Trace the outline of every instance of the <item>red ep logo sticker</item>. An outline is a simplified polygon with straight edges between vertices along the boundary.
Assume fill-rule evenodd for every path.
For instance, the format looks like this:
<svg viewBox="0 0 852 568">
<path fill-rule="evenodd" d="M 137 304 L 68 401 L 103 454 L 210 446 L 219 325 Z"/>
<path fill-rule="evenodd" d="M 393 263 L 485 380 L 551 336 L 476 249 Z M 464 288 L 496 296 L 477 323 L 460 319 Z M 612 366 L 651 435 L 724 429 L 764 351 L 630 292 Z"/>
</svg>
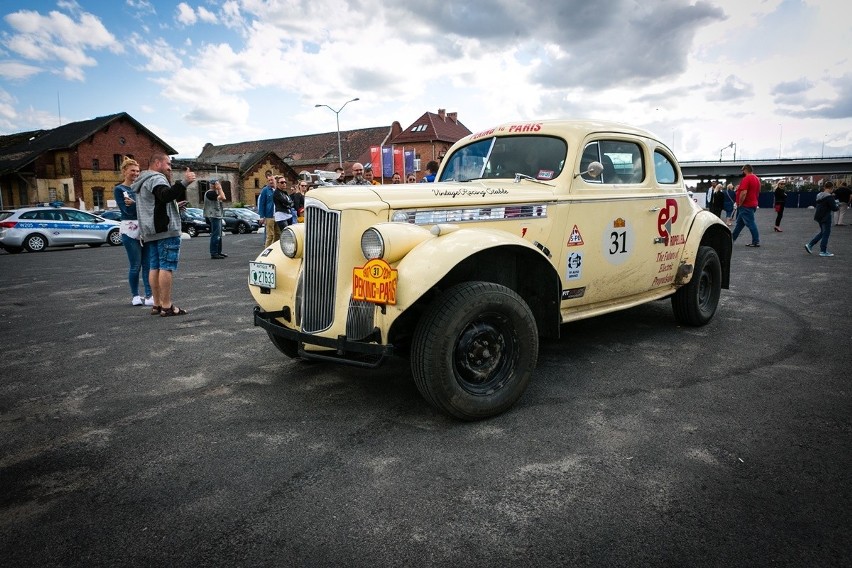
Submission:
<svg viewBox="0 0 852 568">
<path fill-rule="evenodd" d="M 665 244 L 668 245 L 672 234 L 672 225 L 677 221 L 678 213 L 678 205 L 676 199 L 666 199 L 665 207 L 661 210 L 658 216 L 658 234 L 665 239 Z"/>
</svg>

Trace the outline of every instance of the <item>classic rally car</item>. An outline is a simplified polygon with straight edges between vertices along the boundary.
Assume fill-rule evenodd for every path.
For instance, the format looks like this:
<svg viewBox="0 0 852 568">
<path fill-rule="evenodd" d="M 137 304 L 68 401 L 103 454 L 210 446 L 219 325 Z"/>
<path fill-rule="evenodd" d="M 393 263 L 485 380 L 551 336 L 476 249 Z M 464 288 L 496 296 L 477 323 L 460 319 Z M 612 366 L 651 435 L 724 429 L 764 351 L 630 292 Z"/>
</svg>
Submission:
<svg viewBox="0 0 852 568">
<path fill-rule="evenodd" d="M 678 163 L 670 149 L 647 131 L 609 122 L 555 120 L 503 124 L 461 139 L 449 150 L 434 182 L 402 185 L 318 187 L 305 197 L 305 223 L 287 227 L 279 241 L 263 251 L 250 265 L 248 285 L 256 302 L 254 320 L 284 355 L 374 367 L 393 354 L 409 357 L 418 391 L 436 408 L 463 420 L 477 420 L 506 411 L 522 395 L 537 363 L 539 337 L 558 337 L 564 324 L 670 296 L 676 321 L 696 327 L 708 323 L 716 312 L 722 288 L 728 288 L 732 242 L 729 228 L 714 215 L 701 209 L 688 197 Z"/>
</svg>

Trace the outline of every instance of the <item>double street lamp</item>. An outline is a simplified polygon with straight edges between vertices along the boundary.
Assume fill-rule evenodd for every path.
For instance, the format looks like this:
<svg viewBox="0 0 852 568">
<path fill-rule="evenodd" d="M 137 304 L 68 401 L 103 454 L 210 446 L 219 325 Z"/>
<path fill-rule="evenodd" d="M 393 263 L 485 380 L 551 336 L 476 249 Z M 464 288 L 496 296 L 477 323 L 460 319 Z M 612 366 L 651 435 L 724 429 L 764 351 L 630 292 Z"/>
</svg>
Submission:
<svg viewBox="0 0 852 568">
<path fill-rule="evenodd" d="M 360 100 L 357 97 L 350 100 L 343 104 L 340 108 L 336 110 L 329 105 L 321 104 L 316 104 L 315 107 L 325 107 L 335 113 L 336 117 L 337 131 L 338 148 L 339 166 L 343 168 L 342 151 L 339 121 L 339 114 L 348 103 Z"/>
</svg>

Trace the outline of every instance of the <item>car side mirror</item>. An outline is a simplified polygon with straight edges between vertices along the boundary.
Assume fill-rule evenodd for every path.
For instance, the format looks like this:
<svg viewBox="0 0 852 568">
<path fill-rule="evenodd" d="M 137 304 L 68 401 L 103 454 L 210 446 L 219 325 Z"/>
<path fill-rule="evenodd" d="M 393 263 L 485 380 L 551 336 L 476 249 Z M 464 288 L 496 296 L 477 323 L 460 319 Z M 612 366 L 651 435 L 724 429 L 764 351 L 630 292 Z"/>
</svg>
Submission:
<svg viewBox="0 0 852 568">
<path fill-rule="evenodd" d="M 582 175 L 589 175 L 593 178 L 598 178 L 604 170 L 603 165 L 597 161 L 592 161 L 589 165 L 587 170 L 579 172 L 573 177 L 575 178 Z"/>
</svg>

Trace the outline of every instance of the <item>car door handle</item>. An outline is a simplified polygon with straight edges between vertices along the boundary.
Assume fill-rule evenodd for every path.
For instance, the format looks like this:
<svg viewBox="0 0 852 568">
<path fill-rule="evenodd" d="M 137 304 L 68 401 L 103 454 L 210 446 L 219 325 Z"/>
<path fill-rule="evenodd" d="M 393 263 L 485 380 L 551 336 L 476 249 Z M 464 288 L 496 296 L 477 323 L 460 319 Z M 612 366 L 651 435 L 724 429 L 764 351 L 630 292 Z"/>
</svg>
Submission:
<svg viewBox="0 0 852 568">
<path fill-rule="evenodd" d="M 661 210 L 661 207 L 656 207 L 649 209 L 649 212 L 653 212 L 651 213 L 657 212 Z"/>
</svg>

